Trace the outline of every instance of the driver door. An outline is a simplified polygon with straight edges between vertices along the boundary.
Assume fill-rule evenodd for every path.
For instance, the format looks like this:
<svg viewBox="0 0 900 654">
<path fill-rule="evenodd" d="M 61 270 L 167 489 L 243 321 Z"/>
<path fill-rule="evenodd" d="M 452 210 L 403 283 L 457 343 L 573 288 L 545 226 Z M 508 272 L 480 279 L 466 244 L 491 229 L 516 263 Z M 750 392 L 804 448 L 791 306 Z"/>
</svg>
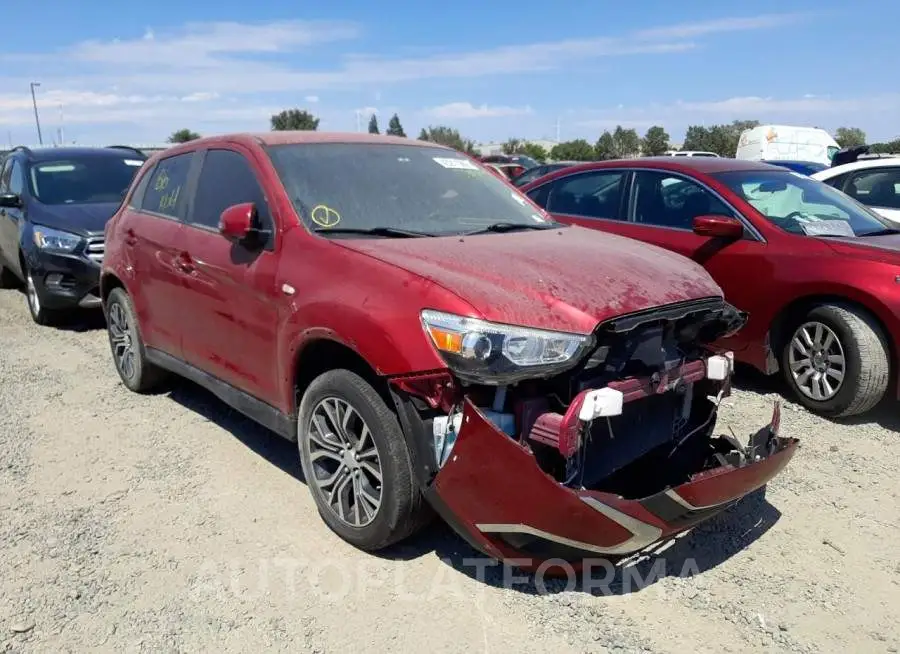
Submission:
<svg viewBox="0 0 900 654">
<path fill-rule="evenodd" d="M 275 405 L 279 394 L 275 364 L 280 306 L 289 299 L 276 284 L 277 261 L 275 224 L 270 207 L 250 154 L 236 149 L 210 149 L 205 152 L 194 198 L 186 220 L 183 258 L 190 269 L 184 278 L 192 301 L 182 309 L 188 326 L 181 341 L 186 362 L 259 399 Z M 254 202 L 263 226 L 270 234 L 267 241 L 259 247 L 233 242 L 219 233 L 218 224 L 221 213 L 231 205 Z"/>
</svg>

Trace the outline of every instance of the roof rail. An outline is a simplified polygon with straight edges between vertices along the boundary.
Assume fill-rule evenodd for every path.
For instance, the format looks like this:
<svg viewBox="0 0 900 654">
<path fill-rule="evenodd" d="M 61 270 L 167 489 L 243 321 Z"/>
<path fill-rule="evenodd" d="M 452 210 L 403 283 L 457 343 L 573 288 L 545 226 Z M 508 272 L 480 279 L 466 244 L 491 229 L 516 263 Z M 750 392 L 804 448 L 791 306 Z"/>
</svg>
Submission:
<svg viewBox="0 0 900 654">
<path fill-rule="evenodd" d="M 147 158 L 147 155 L 141 150 L 135 147 L 126 145 L 110 145 L 106 148 L 115 149 L 119 149 L 128 150 L 136 153 L 143 157 Z"/>
</svg>

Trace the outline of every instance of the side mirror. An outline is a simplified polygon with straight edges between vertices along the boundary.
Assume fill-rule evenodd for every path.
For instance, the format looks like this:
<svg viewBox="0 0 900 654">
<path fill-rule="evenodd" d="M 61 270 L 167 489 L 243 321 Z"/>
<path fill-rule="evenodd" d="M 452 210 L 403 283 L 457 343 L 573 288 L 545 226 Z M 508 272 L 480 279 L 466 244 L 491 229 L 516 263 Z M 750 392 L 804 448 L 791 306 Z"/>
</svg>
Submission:
<svg viewBox="0 0 900 654">
<path fill-rule="evenodd" d="M 742 238 L 744 231 L 744 226 L 741 221 L 733 217 L 717 215 L 702 215 L 694 218 L 693 223 L 693 230 L 695 234 L 716 238 L 721 238 L 731 240 L 736 240 Z"/>
<path fill-rule="evenodd" d="M 240 203 L 227 208 L 221 213 L 219 224 L 219 232 L 224 236 L 232 240 L 241 241 L 245 240 L 254 230 L 257 216 L 254 203 Z"/>
<path fill-rule="evenodd" d="M 22 206 L 21 199 L 17 194 L 11 193 L 4 193 L 0 195 L 0 207 L 5 208 L 19 208 Z"/>
</svg>

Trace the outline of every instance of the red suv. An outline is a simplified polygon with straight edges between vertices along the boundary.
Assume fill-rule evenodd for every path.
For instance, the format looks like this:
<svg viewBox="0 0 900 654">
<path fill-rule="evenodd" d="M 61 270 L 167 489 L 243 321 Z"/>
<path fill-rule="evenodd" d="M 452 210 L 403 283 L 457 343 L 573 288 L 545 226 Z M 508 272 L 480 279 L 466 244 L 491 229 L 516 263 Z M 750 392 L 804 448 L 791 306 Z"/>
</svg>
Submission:
<svg viewBox="0 0 900 654">
<path fill-rule="evenodd" d="M 777 436 L 778 414 L 744 444 L 714 433 L 718 402 L 728 393 L 732 359 L 706 345 L 741 327 L 745 317 L 724 301 L 720 289 L 700 266 L 678 255 L 636 241 L 552 222 L 542 210 L 475 161 L 443 146 L 387 136 L 277 132 L 199 139 L 155 155 L 146 164 L 107 229 L 101 291 L 115 366 L 127 388 L 146 392 L 168 371 L 187 377 L 282 436 L 297 441 L 305 480 L 324 520 L 340 536 L 362 549 L 382 548 L 411 534 L 433 507 L 468 540 L 493 557 L 582 558 L 590 554 L 628 554 L 712 515 L 768 481 L 789 462 L 798 441 Z"/>
</svg>

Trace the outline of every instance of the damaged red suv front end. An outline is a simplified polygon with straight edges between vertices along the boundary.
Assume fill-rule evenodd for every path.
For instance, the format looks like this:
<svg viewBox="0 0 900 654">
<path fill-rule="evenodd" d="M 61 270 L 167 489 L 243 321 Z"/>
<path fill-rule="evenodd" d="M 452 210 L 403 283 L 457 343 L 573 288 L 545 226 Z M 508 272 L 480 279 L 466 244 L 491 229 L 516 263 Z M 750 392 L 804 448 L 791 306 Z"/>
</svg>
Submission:
<svg viewBox="0 0 900 654">
<path fill-rule="evenodd" d="M 566 371 L 548 371 L 542 376 L 489 385 L 455 359 L 452 372 L 393 379 L 393 388 L 403 427 L 416 441 L 430 444 L 418 457 L 420 477 L 426 494 L 434 507 L 469 543 L 487 555 L 528 568 L 553 559 L 576 563 L 591 557 L 629 555 L 711 517 L 767 483 L 785 467 L 796 451 L 798 440 L 778 435 L 780 411 L 776 403 L 770 422 L 750 435 L 746 443 L 716 432 L 717 406 L 730 392 L 733 356 L 711 350 L 708 344 L 742 327 L 746 317 L 722 300 L 713 298 L 679 303 L 616 318 L 602 323 L 583 346 L 583 356 Z M 426 327 L 439 349 L 468 350 L 473 357 L 497 347 L 478 322 L 460 326 L 441 321 L 441 316 L 426 316 Z"/>
</svg>

